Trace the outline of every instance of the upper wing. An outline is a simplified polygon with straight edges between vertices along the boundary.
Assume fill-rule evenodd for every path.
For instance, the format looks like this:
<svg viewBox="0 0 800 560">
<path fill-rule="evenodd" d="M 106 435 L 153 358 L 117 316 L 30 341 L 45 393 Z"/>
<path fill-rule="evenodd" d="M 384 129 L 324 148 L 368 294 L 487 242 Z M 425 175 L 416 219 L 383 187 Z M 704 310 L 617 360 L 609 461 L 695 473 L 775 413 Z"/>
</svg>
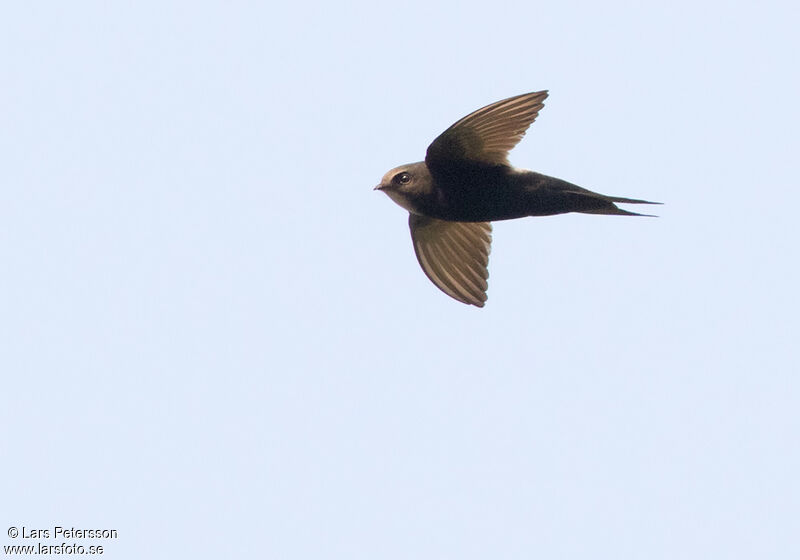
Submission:
<svg viewBox="0 0 800 560">
<path fill-rule="evenodd" d="M 410 214 L 409 223 L 414 249 L 418 260 L 424 272 L 433 283 L 449 296 L 464 303 L 482 307 L 487 298 L 488 259 L 491 245 L 491 224 L 487 222 L 451 222 Z"/>
<path fill-rule="evenodd" d="M 548 96 L 547 90 L 520 95 L 496 102 L 480 109 L 459 120 L 433 141 L 428 148 L 425 161 L 431 171 L 453 162 L 468 161 L 493 165 L 509 165 L 507 158 L 508 153 L 521 139 L 542 108 L 544 99 Z"/>
</svg>

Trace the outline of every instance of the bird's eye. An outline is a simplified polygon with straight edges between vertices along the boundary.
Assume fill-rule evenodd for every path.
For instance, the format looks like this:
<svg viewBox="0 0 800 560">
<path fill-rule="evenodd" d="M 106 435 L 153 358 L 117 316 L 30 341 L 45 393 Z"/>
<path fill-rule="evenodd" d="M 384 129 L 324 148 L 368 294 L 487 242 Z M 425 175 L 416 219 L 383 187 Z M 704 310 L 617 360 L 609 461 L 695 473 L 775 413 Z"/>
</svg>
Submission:
<svg viewBox="0 0 800 560">
<path fill-rule="evenodd" d="M 403 172 L 398 174 L 394 177 L 393 182 L 404 185 L 410 182 L 411 181 L 411 177 L 407 172 Z"/>
</svg>

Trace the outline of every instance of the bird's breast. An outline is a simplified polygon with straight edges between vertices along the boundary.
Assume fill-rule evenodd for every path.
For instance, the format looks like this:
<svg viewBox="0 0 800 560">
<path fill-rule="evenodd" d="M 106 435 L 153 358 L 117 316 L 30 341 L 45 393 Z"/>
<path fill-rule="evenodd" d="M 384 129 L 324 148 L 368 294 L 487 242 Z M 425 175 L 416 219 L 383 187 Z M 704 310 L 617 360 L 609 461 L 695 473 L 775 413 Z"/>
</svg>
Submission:
<svg viewBox="0 0 800 560">
<path fill-rule="evenodd" d="M 434 217 L 447 220 L 477 222 L 511 219 L 529 215 L 526 203 L 528 180 L 515 169 L 504 166 L 497 166 L 478 169 L 472 169 L 459 173 L 455 172 L 436 179 L 434 191 L 436 195 L 431 197 L 425 212 Z"/>
</svg>

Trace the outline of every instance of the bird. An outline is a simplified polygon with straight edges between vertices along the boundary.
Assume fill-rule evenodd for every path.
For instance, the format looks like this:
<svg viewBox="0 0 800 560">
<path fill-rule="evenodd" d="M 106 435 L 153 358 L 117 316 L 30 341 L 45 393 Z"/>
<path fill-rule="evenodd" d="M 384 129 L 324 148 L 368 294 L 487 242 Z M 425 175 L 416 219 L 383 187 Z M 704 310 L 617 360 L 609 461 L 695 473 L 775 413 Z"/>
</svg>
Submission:
<svg viewBox="0 0 800 560">
<path fill-rule="evenodd" d="M 510 97 L 485 106 L 456 121 L 428 146 L 424 161 L 398 166 L 387 172 L 376 187 L 409 213 L 409 227 L 416 257 L 426 276 L 442 291 L 457 301 L 482 308 L 487 300 L 489 255 L 492 241 L 492 221 L 577 212 L 591 214 L 649 216 L 618 208 L 615 203 L 638 204 L 662 204 L 645 200 L 602 195 L 557 178 L 511 166 L 507 154 L 518 144 L 543 107 L 549 91 L 543 90 Z"/>
</svg>

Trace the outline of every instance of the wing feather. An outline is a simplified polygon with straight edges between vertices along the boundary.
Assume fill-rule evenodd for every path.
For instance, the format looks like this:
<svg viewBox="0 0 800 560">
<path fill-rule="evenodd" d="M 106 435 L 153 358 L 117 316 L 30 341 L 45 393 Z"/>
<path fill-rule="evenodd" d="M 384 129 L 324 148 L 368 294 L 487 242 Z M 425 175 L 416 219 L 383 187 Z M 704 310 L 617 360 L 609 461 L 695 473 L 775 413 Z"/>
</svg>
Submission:
<svg viewBox="0 0 800 560">
<path fill-rule="evenodd" d="M 488 286 L 488 261 L 491 245 L 491 224 L 487 222 L 451 222 L 410 214 L 409 223 L 416 256 L 421 267 L 430 280 L 440 289 L 452 298 L 467 304 L 483 307 L 487 298 L 486 293 Z"/>
<path fill-rule="evenodd" d="M 426 157 L 426 162 L 433 172 L 455 162 L 463 161 L 493 165 L 509 165 L 507 157 L 509 152 L 520 141 L 543 107 L 543 101 L 548 95 L 547 91 L 540 91 L 520 95 L 499 101 L 477 110 L 457 121 L 443 133 L 429 146 Z"/>
</svg>

